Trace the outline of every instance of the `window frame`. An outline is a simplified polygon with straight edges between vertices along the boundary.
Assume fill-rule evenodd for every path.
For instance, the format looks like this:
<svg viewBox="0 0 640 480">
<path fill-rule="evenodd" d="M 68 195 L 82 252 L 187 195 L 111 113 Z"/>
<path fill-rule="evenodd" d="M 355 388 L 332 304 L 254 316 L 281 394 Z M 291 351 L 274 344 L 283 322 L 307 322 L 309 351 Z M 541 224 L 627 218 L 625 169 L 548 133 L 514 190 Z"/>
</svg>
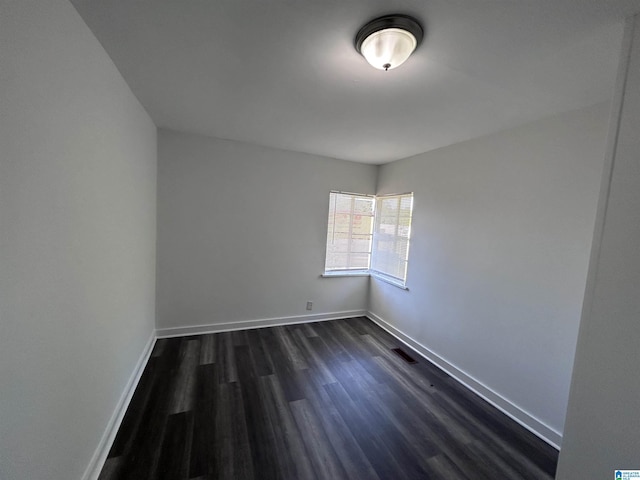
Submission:
<svg viewBox="0 0 640 480">
<path fill-rule="evenodd" d="M 383 195 L 376 196 L 376 204 L 374 214 L 374 229 L 370 269 L 375 275 L 392 283 L 397 283 L 402 286 L 406 286 L 411 234 L 411 225 L 413 214 L 413 192 L 408 193 Z M 397 200 L 397 206 L 395 214 L 395 222 L 391 225 L 395 231 L 391 234 L 382 232 L 383 207 L 382 203 L 389 200 Z M 385 262 L 379 258 L 383 255 L 390 257 L 396 256 L 400 258 L 397 250 L 403 250 L 402 258 L 393 262 Z M 391 249 L 381 253 L 380 244 L 385 240 L 393 245 Z M 402 268 L 402 275 L 398 276 L 390 272 L 391 268 L 384 270 L 385 267 Z M 403 200 L 409 198 L 408 215 L 403 215 Z M 406 233 L 400 233 L 403 218 L 408 220 L 406 227 Z M 379 263 L 374 259 L 380 259 Z"/>
<path fill-rule="evenodd" d="M 335 191 L 331 191 L 330 195 L 329 212 L 327 224 L 327 234 L 325 254 L 325 264 L 324 275 L 330 276 L 368 274 L 371 263 L 371 257 L 373 237 L 373 226 L 375 219 L 375 196 L 349 192 Z M 337 196 L 349 197 L 351 201 L 349 229 L 348 250 L 344 253 L 347 255 L 347 259 L 342 268 L 327 268 L 330 254 L 330 236 L 332 233 L 335 238 L 336 217 L 338 213 L 336 210 Z M 361 233 L 356 235 L 369 235 L 369 245 L 368 252 L 359 252 L 351 250 L 353 239 L 353 227 L 354 229 L 353 220 L 356 215 L 355 208 L 355 203 L 356 199 L 366 199 L 371 201 L 371 215 L 363 215 L 371 218 L 369 231 L 365 234 Z M 357 255 L 359 254 L 368 254 L 368 260 L 366 268 L 353 267 L 349 267 L 352 255 Z"/>
<path fill-rule="evenodd" d="M 413 215 L 413 192 L 398 194 L 370 195 L 332 190 L 330 194 L 329 215 L 327 223 L 327 236 L 325 248 L 325 268 L 322 277 L 365 276 L 372 276 L 386 282 L 403 289 L 408 290 L 406 285 L 409 259 L 409 250 L 411 239 L 411 226 Z M 345 195 L 353 197 L 365 197 L 373 200 L 371 235 L 368 267 L 364 269 L 358 268 L 326 268 L 329 257 L 331 226 L 332 199 L 334 195 Z M 374 268 L 374 255 L 379 255 L 376 251 L 381 251 L 376 246 L 381 232 L 375 233 L 380 224 L 379 212 L 382 201 L 392 198 L 398 198 L 398 204 L 400 208 L 403 197 L 410 197 L 410 201 L 407 230 L 407 234 L 403 236 L 406 245 L 404 258 L 403 278 Z M 394 248 L 397 243 L 398 231 L 400 224 L 401 210 L 399 207 L 395 225 Z M 334 211 L 334 228 L 335 226 L 335 209 Z"/>
</svg>

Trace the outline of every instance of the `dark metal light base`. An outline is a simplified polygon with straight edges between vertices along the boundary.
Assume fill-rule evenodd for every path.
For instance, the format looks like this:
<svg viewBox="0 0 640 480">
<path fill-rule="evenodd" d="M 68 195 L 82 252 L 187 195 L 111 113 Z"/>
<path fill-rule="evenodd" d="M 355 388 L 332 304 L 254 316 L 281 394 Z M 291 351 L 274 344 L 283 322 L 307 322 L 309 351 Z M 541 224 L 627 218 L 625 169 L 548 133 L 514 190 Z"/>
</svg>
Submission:
<svg viewBox="0 0 640 480">
<path fill-rule="evenodd" d="M 367 37 L 378 31 L 391 28 L 396 28 L 408 31 L 415 37 L 417 44 L 416 49 L 420 44 L 424 35 L 424 30 L 418 21 L 412 17 L 400 14 L 388 15 L 374 19 L 363 26 L 356 35 L 355 40 L 355 48 L 360 54 L 362 44 Z"/>
</svg>

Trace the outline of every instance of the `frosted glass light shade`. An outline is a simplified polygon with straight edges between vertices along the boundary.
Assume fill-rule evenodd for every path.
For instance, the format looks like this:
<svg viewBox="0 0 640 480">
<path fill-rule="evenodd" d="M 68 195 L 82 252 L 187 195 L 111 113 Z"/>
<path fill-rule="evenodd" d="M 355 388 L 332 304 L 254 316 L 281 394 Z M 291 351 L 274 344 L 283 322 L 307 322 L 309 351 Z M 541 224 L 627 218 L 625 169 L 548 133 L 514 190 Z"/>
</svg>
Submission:
<svg viewBox="0 0 640 480">
<path fill-rule="evenodd" d="M 405 30 L 397 28 L 390 28 L 371 33 L 362 43 L 361 47 L 361 52 L 369 64 L 378 69 L 383 70 L 388 70 L 396 68 L 406 61 L 417 46 L 417 40 L 411 33 Z"/>
<path fill-rule="evenodd" d="M 368 62 L 377 69 L 386 70 L 393 69 L 404 63 L 421 42 L 424 35 L 424 31 L 420 23 L 415 18 L 400 14 L 394 14 L 377 18 L 362 26 L 355 38 L 355 49 L 363 55 Z"/>
</svg>

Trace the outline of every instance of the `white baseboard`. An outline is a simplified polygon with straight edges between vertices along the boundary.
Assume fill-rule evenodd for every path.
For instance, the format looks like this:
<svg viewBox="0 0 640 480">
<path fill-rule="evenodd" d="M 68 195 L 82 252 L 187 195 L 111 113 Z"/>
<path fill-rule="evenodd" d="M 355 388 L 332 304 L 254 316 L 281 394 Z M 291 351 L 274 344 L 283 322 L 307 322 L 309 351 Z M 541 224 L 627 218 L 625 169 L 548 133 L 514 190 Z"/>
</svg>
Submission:
<svg viewBox="0 0 640 480">
<path fill-rule="evenodd" d="M 110 419 L 91 460 L 81 480 L 97 480 L 105 462 L 108 454 L 139 381 L 153 349 L 156 339 L 156 332 L 153 331 L 141 354 Z"/>
<path fill-rule="evenodd" d="M 157 329 L 157 338 L 165 338 L 212 333 L 269 327 L 293 324 L 305 323 L 348 318 L 367 315 L 365 310 L 352 310 L 350 311 L 335 312 L 284 317 L 272 318 L 249 320 L 193 326 L 162 328 Z"/>
<path fill-rule="evenodd" d="M 555 448 L 559 450 L 562 440 L 562 435 L 554 429 L 545 424 L 536 418 L 468 374 L 390 324 L 377 315 L 371 312 L 367 312 L 366 316 L 375 323 L 395 337 L 413 349 L 426 359 L 508 416 L 528 430 Z"/>
</svg>

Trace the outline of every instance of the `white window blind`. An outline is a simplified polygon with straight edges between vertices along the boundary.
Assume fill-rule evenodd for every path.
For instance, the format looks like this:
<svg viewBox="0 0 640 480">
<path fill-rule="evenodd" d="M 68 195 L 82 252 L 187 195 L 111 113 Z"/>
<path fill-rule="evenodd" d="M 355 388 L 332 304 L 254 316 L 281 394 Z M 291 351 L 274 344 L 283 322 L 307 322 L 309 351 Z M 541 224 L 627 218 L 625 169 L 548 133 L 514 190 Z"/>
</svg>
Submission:
<svg viewBox="0 0 640 480">
<path fill-rule="evenodd" d="M 407 194 L 376 197 L 376 205 L 371 270 L 399 281 L 404 284 L 406 280 L 413 202 L 413 193 Z"/>
<path fill-rule="evenodd" d="M 374 213 L 374 197 L 363 195 L 338 192 L 330 192 L 330 199 L 325 267 L 325 272 L 364 270 L 369 270 L 371 259 L 372 236 Z"/>
</svg>

